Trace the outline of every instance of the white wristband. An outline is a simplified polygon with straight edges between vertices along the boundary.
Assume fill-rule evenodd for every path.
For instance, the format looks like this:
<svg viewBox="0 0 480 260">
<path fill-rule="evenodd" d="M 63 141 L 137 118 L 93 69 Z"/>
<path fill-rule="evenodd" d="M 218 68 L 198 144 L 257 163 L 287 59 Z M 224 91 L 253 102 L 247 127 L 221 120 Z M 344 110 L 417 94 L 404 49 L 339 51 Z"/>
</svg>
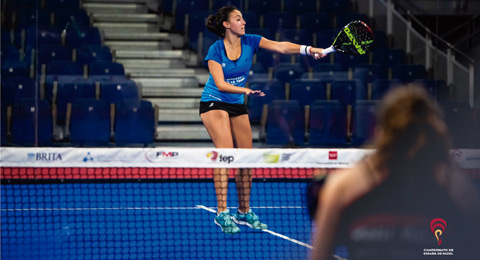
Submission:
<svg viewBox="0 0 480 260">
<path fill-rule="evenodd" d="M 300 54 L 303 55 L 309 55 L 307 51 L 307 50 L 309 46 L 305 45 L 301 45 L 300 48 Z"/>
</svg>

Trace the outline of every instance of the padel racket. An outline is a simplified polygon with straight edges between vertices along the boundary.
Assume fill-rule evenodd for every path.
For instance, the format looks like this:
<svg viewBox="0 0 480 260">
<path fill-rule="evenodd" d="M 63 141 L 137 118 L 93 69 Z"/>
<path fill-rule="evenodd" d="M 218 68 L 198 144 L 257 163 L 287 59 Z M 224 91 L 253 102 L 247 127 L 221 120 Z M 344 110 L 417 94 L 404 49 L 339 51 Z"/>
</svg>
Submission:
<svg viewBox="0 0 480 260">
<path fill-rule="evenodd" d="M 362 55 L 367 53 L 370 49 L 374 41 L 374 35 L 371 29 L 367 24 L 360 20 L 356 20 L 349 23 L 345 26 L 341 30 L 336 37 L 332 45 L 326 49 L 321 52 L 324 54 L 328 54 L 334 52 L 340 52 L 349 55 Z"/>
</svg>

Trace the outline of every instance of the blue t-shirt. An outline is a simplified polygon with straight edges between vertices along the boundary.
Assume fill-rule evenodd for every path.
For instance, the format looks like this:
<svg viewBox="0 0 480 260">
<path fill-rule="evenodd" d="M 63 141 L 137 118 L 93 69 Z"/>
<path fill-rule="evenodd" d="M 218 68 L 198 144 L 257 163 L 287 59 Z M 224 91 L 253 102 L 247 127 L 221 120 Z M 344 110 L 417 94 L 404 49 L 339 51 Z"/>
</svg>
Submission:
<svg viewBox="0 0 480 260">
<path fill-rule="evenodd" d="M 245 87 L 245 85 L 249 71 L 251 67 L 253 56 L 257 50 L 262 36 L 249 34 L 245 34 L 241 39 L 241 54 L 237 61 L 232 61 L 227 57 L 223 39 L 216 41 L 209 49 L 207 56 L 205 57 L 205 61 L 212 60 L 217 62 L 222 66 L 224 75 L 225 81 L 235 86 L 241 87 Z M 240 94 L 228 93 L 219 91 L 210 72 L 209 78 L 202 93 L 201 100 L 203 102 L 214 101 L 218 101 L 235 104 L 244 104 L 244 94 Z"/>
</svg>

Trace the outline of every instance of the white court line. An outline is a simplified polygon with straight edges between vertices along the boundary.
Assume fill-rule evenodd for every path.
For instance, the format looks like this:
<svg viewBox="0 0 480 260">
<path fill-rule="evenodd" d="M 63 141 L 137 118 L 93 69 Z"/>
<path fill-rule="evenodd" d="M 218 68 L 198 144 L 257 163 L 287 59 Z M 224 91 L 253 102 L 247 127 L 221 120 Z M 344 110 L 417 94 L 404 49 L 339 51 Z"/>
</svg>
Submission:
<svg viewBox="0 0 480 260">
<path fill-rule="evenodd" d="M 263 230 L 262 231 L 273 235 L 281 238 L 292 242 L 305 247 L 312 249 L 314 248 L 310 245 L 300 241 L 294 239 L 278 233 L 272 231 L 267 229 Z M 197 205 L 198 208 L 206 210 L 213 213 L 217 213 L 216 212 L 215 210 L 202 205 Z"/>
<path fill-rule="evenodd" d="M 198 207 L 121 207 L 99 208 L 85 208 L 80 208 L 20 208 L 6 209 L 2 208 L 0 211 L 87 211 L 92 210 L 90 211 L 111 210 L 195 210 L 200 208 Z M 298 206 L 258 206 L 251 208 L 272 209 L 298 209 L 304 207 Z"/>
</svg>

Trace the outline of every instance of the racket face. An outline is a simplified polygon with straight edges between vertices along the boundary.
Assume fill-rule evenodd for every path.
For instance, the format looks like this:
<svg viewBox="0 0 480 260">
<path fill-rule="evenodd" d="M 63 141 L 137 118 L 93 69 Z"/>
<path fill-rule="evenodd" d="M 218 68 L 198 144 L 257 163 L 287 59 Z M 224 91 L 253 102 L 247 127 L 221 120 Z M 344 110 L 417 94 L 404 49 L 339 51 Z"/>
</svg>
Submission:
<svg viewBox="0 0 480 260">
<path fill-rule="evenodd" d="M 336 51 L 351 55 L 362 55 L 367 53 L 371 48 L 374 41 L 374 36 L 373 32 L 365 22 L 357 20 L 351 22 L 344 27 L 342 29 L 337 36 L 333 44 Z"/>
</svg>

